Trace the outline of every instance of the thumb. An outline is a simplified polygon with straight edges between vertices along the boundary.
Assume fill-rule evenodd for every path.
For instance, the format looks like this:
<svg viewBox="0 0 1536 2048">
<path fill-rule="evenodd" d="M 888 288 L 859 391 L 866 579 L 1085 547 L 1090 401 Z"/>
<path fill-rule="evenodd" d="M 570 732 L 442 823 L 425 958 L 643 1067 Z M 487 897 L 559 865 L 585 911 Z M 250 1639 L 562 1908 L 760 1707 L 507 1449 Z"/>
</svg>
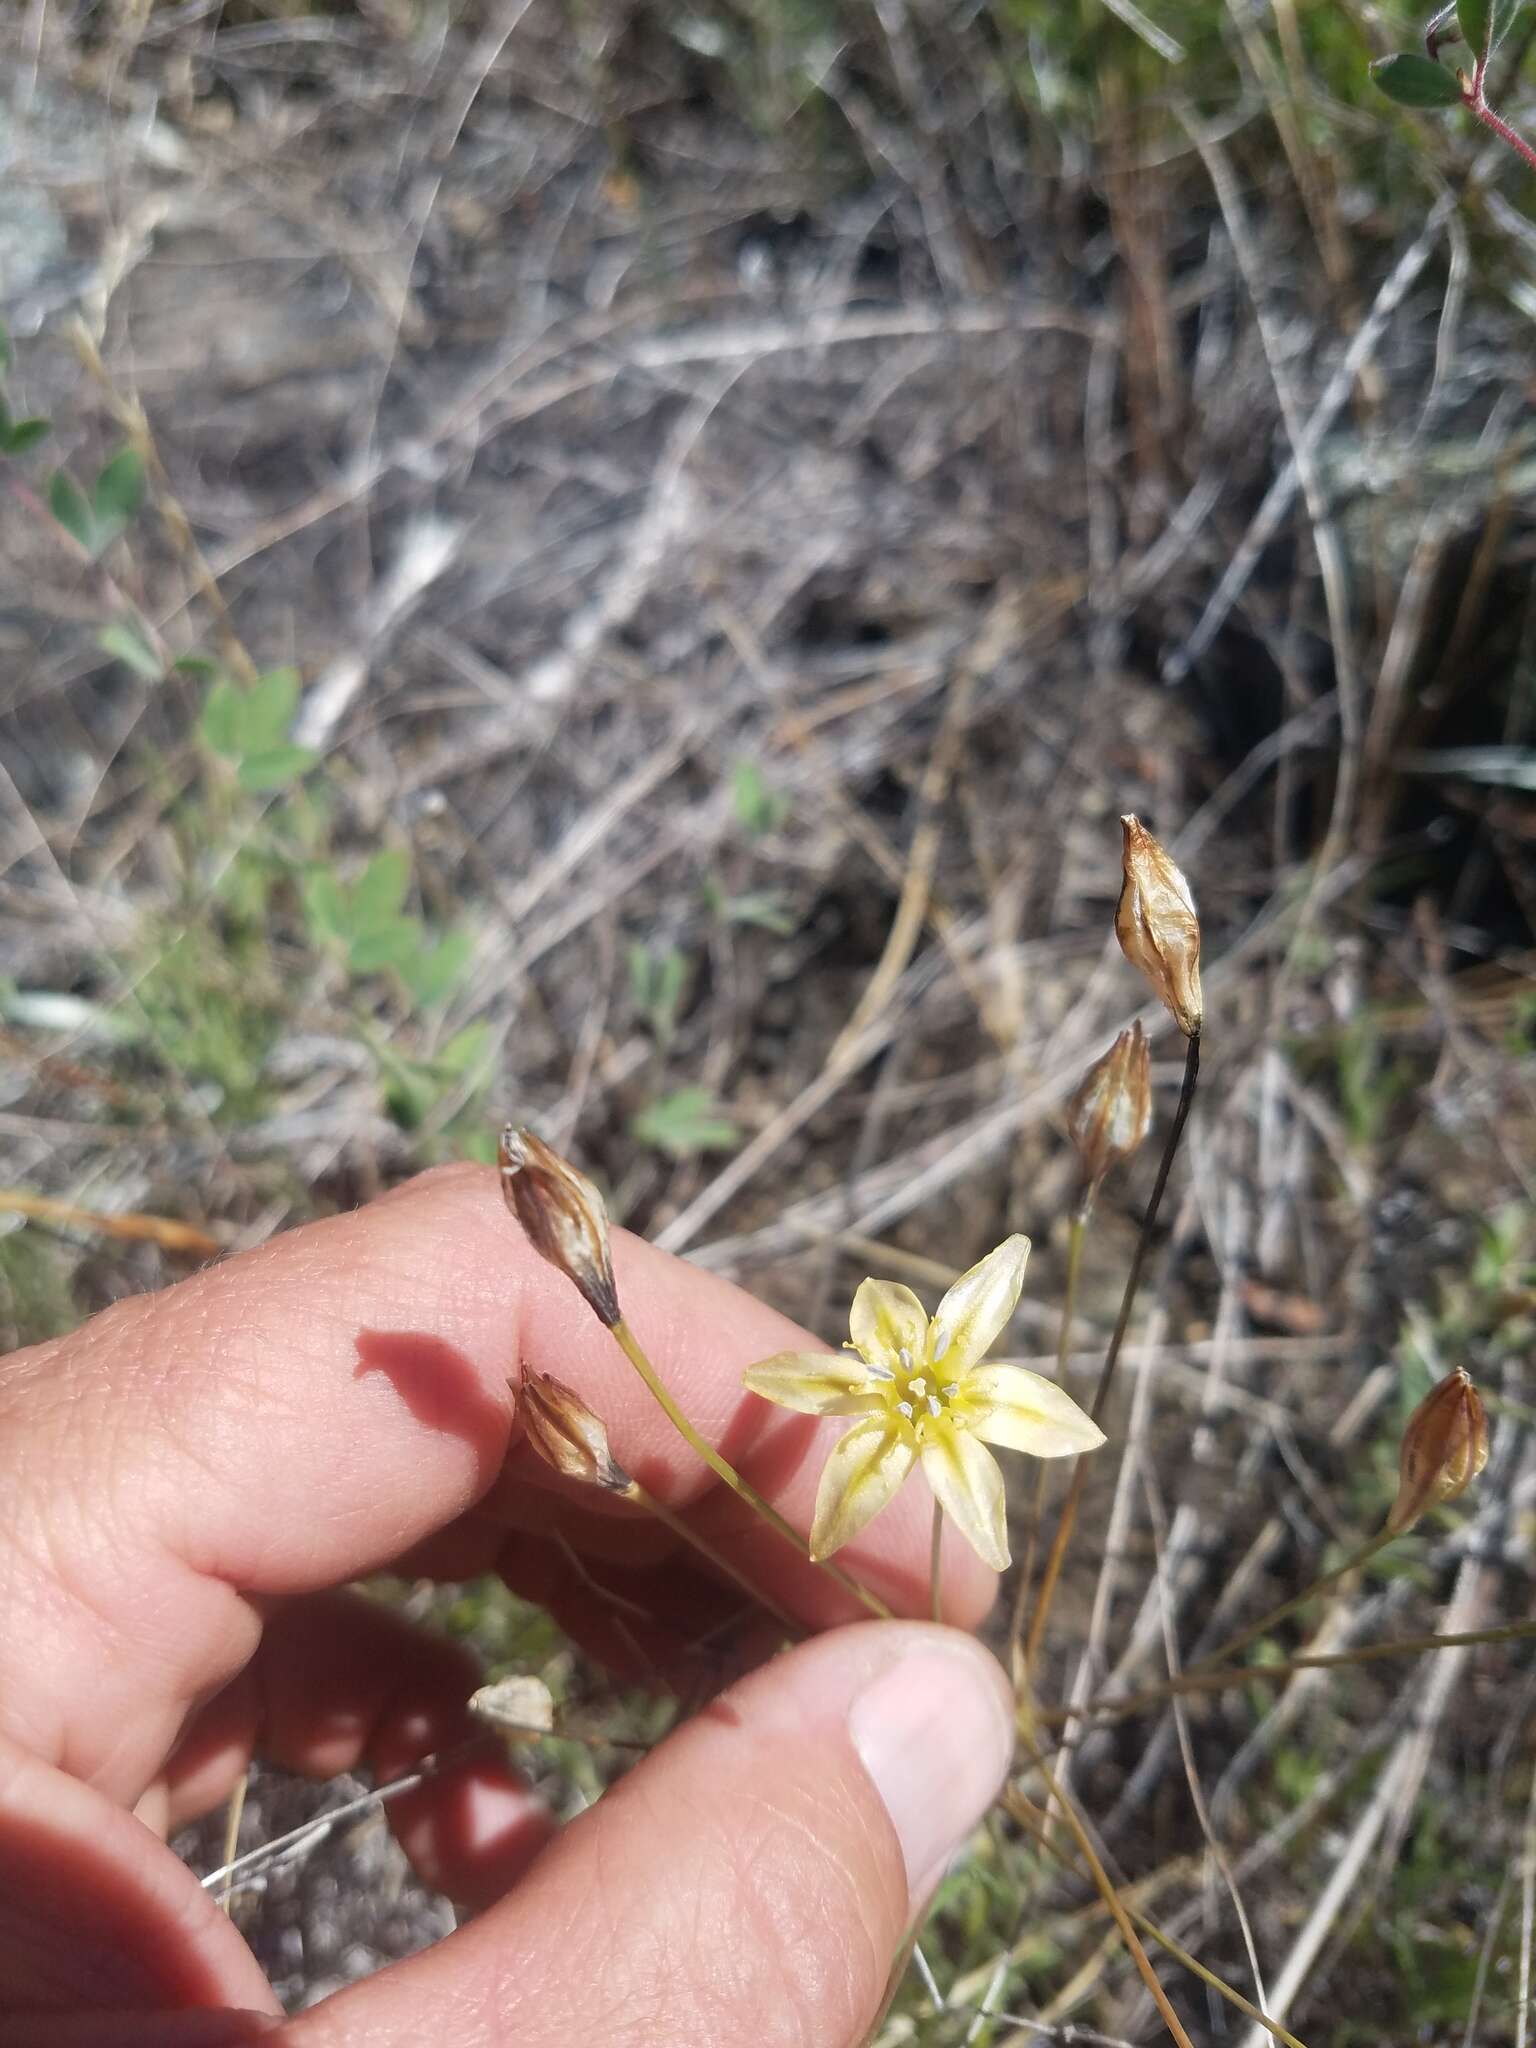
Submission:
<svg viewBox="0 0 1536 2048">
<path fill-rule="evenodd" d="M 418 2048 L 452 2019 L 454 2039 L 482 2048 L 557 2048 L 600 2039 L 607 2048 L 712 2048 L 738 2040 L 760 2048 L 857 2048 L 877 2013 L 897 1947 L 947 1865 L 1000 1788 L 1012 1754 L 1012 1705 L 1001 1669 L 981 1646 L 954 1631 L 920 1624 L 876 1623 L 840 1628 L 787 1653 L 720 1697 L 622 1781 L 546 1850 L 516 1893 L 429 1952 L 331 1999 L 281 2030 L 287 2048 Z"/>
</svg>

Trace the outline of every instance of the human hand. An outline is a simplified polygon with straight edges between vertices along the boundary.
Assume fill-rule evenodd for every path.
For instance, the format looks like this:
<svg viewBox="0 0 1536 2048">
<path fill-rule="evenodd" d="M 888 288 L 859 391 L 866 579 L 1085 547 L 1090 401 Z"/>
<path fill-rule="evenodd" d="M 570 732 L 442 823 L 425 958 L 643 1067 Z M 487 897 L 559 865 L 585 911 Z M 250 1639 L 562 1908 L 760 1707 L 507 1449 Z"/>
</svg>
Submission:
<svg viewBox="0 0 1536 2048">
<path fill-rule="evenodd" d="M 562 2048 L 599 2039 L 609 2048 L 854 2048 L 872 2023 L 901 1937 L 1001 1783 L 1012 1747 L 1009 1692 L 993 1659 L 961 1633 L 908 1622 L 844 1625 L 858 1609 L 820 1571 L 798 1560 L 688 1453 L 582 1302 L 510 1227 L 492 1172 L 455 1167 L 422 1177 L 361 1212 L 303 1228 L 159 1294 L 122 1302 L 67 1338 L 14 1355 L 0 1370 L 0 2041 L 13 2048 L 219 2048 L 260 2038 L 291 2048 Z M 527 1788 L 499 1761 L 470 1762 L 391 1804 L 392 1823 L 425 1879 L 483 1911 L 442 1943 L 286 2021 L 241 1937 L 162 1837 L 228 1796 L 253 1754 L 319 1777 L 365 1763 L 385 1777 L 471 1733 L 464 1703 L 477 1678 L 470 1659 L 338 1585 L 383 1566 L 451 1578 L 496 1569 L 598 1654 L 617 1661 L 626 1648 L 556 1531 L 655 1617 L 643 1653 L 677 1670 L 704 1617 L 737 1608 L 664 1530 L 576 1493 L 509 1437 L 518 1367 L 557 1372 L 604 1418 L 620 1461 L 818 1636 L 738 1681 L 558 1835 Z M 807 1526 L 824 1449 L 842 1428 L 769 1409 L 739 1387 L 742 1366 L 807 1339 L 782 1317 L 722 1282 L 618 1233 L 614 1258 L 629 1315 L 688 1414 L 799 1527 Z M 905 1614 L 927 1605 L 927 1509 L 910 1487 L 840 1560 Z M 944 1613 L 972 1627 L 993 1597 L 992 1575 L 957 1544 L 944 1572 Z"/>
</svg>

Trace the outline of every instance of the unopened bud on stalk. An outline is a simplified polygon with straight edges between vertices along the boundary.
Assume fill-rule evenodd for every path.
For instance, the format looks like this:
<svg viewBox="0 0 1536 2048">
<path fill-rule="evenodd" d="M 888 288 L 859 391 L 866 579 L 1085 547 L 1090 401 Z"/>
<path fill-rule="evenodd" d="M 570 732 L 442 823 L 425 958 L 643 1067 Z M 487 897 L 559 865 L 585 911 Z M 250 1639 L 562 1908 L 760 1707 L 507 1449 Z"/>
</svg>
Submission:
<svg viewBox="0 0 1536 2048">
<path fill-rule="evenodd" d="M 593 1184 L 532 1132 L 508 1126 L 501 1134 L 499 1156 L 502 1190 L 508 1206 L 521 1225 L 534 1249 L 573 1282 L 599 1319 L 611 1328 L 621 1317 L 610 1257 L 608 1223 L 604 1202 Z"/>
<path fill-rule="evenodd" d="M 1067 1106 L 1068 1131 L 1082 1164 L 1084 1209 L 1093 1202 L 1108 1171 L 1130 1159 L 1146 1135 L 1151 1113 L 1150 1059 L 1147 1041 L 1138 1021 L 1119 1035 L 1110 1049 L 1092 1066 Z"/>
<path fill-rule="evenodd" d="M 1200 927 L 1187 880 L 1158 840 L 1132 815 L 1122 816 L 1124 879 L 1115 917 L 1115 931 L 1128 961 L 1142 971 L 1187 1038 L 1199 1038 L 1203 1023 L 1203 999 L 1199 974 Z"/>
<path fill-rule="evenodd" d="M 1412 1527 L 1428 1509 L 1457 1499 L 1485 1467 L 1489 1448 L 1486 1413 L 1472 1380 L 1464 1369 L 1457 1368 L 1438 1383 L 1414 1411 L 1403 1432 L 1400 1459 L 1400 1487 L 1387 1519 L 1386 1530 L 1395 1535 Z"/>
<path fill-rule="evenodd" d="M 549 1374 L 526 1375 L 520 1388 L 520 1412 L 528 1442 L 544 1461 L 566 1478 L 625 1495 L 634 1483 L 612 1456 L 606 1426 L 572 1389 Z"/>
</svg>

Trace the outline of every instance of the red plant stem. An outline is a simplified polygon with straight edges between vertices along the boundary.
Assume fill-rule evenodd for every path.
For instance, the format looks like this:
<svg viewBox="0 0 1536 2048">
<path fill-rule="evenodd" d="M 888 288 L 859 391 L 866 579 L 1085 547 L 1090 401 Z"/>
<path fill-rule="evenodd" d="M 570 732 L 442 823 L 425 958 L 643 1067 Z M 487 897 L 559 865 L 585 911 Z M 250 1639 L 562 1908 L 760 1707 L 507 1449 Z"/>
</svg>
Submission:
<svg viewBox="0 0 1536 2048">
<path fill-rule="evenodd" d="M 1464 98 L 1463 104 L 1474 117 L 1509 146 L 1531 169 L 1536 170 L 1536 150 L 1528 143 L 1482 99 L 1480 89 Z"/>
</svg>

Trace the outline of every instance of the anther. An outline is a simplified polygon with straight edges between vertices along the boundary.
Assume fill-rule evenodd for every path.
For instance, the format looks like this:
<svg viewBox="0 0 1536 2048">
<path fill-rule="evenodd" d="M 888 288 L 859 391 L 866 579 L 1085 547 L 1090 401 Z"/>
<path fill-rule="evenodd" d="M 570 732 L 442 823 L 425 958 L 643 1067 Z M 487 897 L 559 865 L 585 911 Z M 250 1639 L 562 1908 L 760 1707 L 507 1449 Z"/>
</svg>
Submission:
<svg viewBox="0 0 1536 2048">
<path fill-rule="evenodd" d="M 929 1393 L 926 1397 L 926 1402 L 930 1415 L 936 1418 L 942 1414 L 943 1406 L 938 1396 Z"/>
<path fill-rule="evenodd" d="M 903 1400 L 896 1404 L 897 1412 L 910 1422 L 914 1420 L 914 1411 L 913 1406 L 909 1401 Z"/>
</svg>

